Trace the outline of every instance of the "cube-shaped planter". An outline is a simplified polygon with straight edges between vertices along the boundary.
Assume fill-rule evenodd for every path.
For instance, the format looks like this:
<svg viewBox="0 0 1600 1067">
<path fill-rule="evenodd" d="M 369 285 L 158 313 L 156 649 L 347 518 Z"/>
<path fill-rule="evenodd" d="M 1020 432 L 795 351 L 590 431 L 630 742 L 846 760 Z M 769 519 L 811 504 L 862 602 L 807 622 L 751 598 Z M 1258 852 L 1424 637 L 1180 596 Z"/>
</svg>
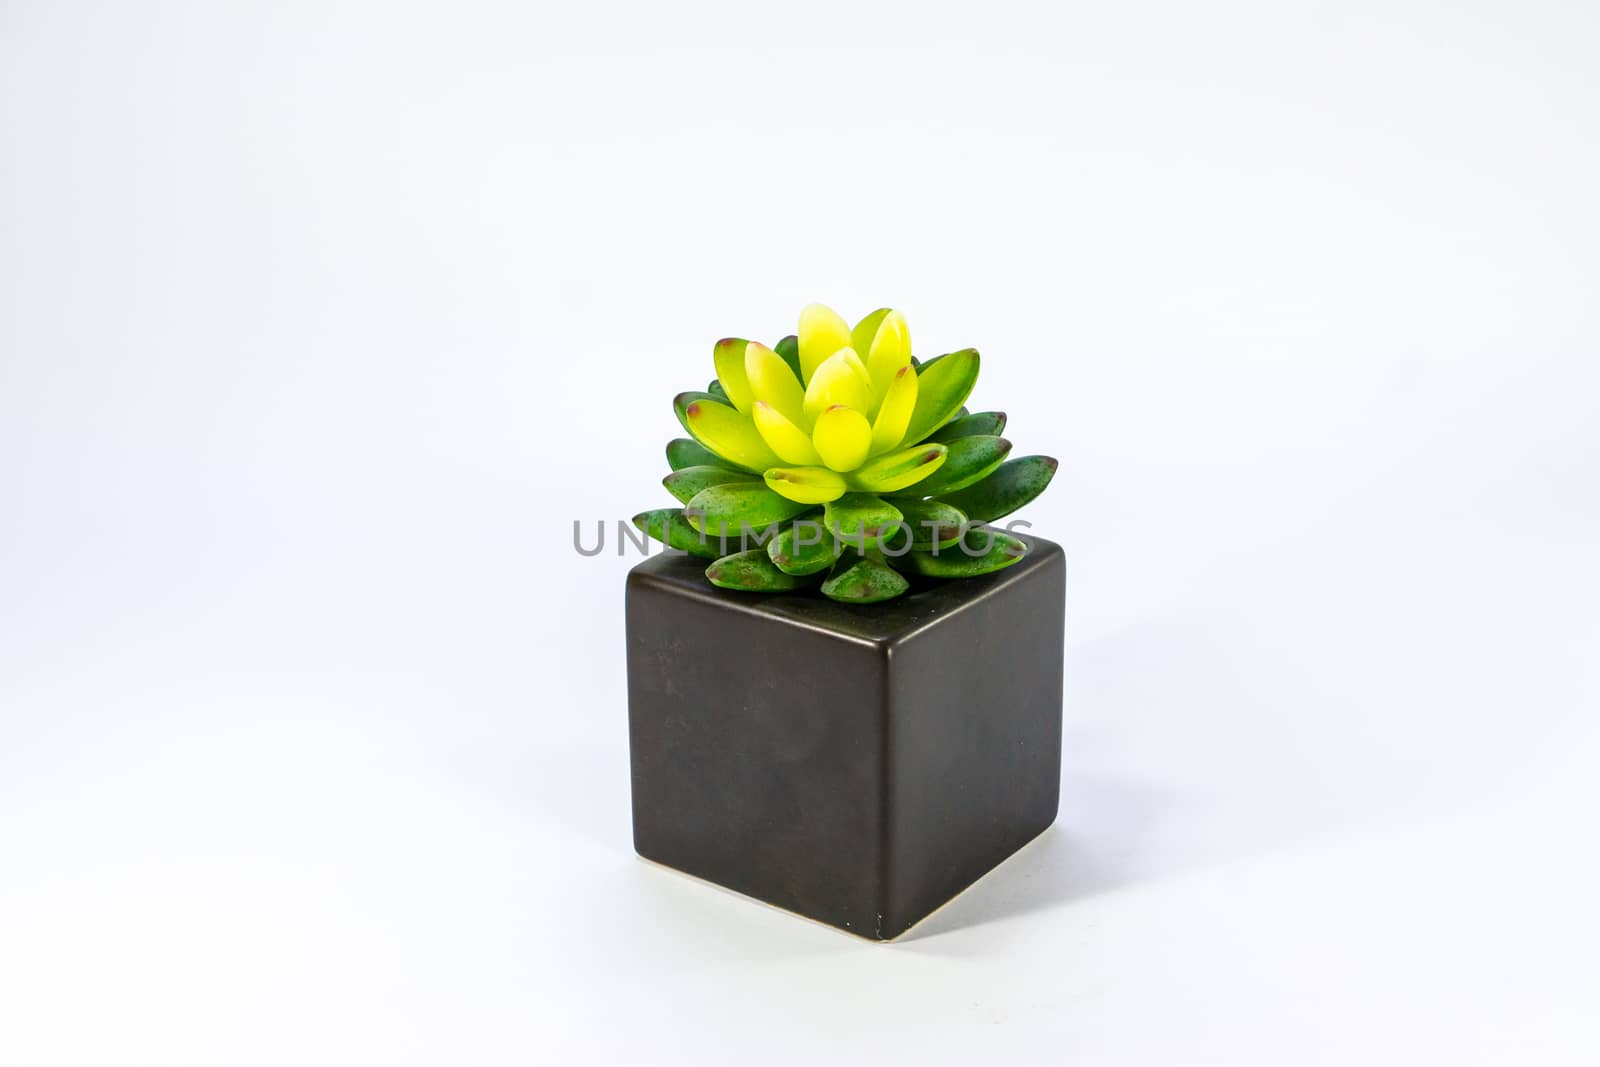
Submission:
<svg viewBox="0 0 1600 1067">
<path fill-rule="evenodd" d="M 1028 552 L 1020 562 L 992 575 L 927 585 L 893 601 L 870 605 L 841 605 L 815 594 L 756 594 L 718 590 L 704 579 L 705 561 L 673 553 L 653 557 L 632 569 L 627 582 L 627 643 L 634 838 L 640 856 L 871 939 L 893 939 L 987 872 L 1055 821 L 1059 797 L 1063 663 L 1065 564 L 1059 545 L 1025 536 Z"/>
</svg>

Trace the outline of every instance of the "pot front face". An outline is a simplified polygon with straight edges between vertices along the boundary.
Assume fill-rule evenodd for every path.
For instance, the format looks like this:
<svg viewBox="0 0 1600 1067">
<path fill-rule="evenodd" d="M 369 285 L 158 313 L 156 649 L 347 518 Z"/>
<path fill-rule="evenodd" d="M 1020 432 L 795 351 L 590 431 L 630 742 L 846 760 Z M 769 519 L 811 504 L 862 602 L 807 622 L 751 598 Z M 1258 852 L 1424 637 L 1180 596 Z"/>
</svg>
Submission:
<svg viewBox="0 0 1600 1067">
<path fill-rule="evenodd" d="M 865 937 L 894 938 L 1053 823 L 1059 797 L 1065 566 L 1060 547 L 1039 538 L 1024 538 L 1031 551 L 1021 562 L 994 575 L 944 583 L 879 605 L 842 605 L 816 595 L 754 595 L 717 590 L 703 579 L 704 561 L 664 554 L 636 566 L 627 579 L 627 639 L 635 847 L 642 856 Z"/>
</svg>

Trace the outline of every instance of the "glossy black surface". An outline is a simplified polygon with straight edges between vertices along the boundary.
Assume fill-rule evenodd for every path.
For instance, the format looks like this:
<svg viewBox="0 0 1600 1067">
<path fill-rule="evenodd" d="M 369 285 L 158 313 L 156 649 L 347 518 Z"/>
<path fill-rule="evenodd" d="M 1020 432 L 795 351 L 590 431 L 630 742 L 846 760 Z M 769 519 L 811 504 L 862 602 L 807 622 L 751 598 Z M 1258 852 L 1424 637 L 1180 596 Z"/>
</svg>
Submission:
<svg viewBox="0 0 1600 1067">
<path fill-rule="evenodd" d="M 1025 537 L 1031 551 L 1021 562 L 994 575 L 935 584 L 881 605 L 839 605 L 814 593 L 761 595 L 716 590 L 703 577 L 705 562 L 680 555 L 655 556 L 631 570 L 627 584 L 627 649 L 635 847 L 642 856 L 868 938 L 894 938 L 1053 823 L 1059 798 L 1065 565 L 1059 545 Z"/>
</svg>

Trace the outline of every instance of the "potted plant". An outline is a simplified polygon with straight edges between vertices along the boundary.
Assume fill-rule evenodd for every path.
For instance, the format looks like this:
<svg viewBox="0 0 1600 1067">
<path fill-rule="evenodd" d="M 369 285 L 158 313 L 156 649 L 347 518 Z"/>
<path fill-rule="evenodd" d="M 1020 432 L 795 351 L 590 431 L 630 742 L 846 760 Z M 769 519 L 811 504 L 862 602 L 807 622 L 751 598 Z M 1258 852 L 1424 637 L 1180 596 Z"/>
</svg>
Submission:
<svg viewBox="0 0 1600 1067">
<path fill-rule="evenodd" d="M 972 348 L 918 361 L 904 316 L 878 309 L 852 327 L 832 310 L 815 304 L 802 311 L 797 332 L 774 345 L 729 338 L 714 346 L 715 378 L 705 391 L 679 394 L 673 408 L 689 436 L 668 443 L 666 487 L 681 506 L 642 512 L 633 523 L 672 549 L 635 566 L 627 583 L 627 659 L 635 847 L 642 856 L 871 939 L 893 939 L 1053 823 L 1059 796 L 1065 563 L 1059 545 L 985 525 L 1010 514 L 1045 490 L 1058 464 L 1047 456 L 1010 457 L 1003 413 L 966 410 L 980 358 Z"/>
</svg>

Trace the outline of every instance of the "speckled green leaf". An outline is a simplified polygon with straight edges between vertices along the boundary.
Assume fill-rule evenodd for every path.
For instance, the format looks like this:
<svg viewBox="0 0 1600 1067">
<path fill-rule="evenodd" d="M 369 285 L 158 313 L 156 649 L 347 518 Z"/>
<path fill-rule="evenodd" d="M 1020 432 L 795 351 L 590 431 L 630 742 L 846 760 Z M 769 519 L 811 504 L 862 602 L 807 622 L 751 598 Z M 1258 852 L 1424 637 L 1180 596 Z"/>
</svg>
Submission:
<svg viewBox="0 0 1600 1067">
<path fill-rule="evenodd" d="M 657 540 L 673 548 L 704 558 L 716 558 L 720 553 L 720 547 L 715 540 L 704 539 L 688 522 L 679 508 L 670 508 L 647 511 L 634 516 L 632 521 L 635 526 Z"/>
<path fill-rule="evenodd" d="M 989 522 L 1010 514 L 1039 496 L 1049 484 L 1058 466 L 1058 460 L 1045 456 L 1029 456 L 1008 460 L 985 478 L 961 490 L 939 496 L 943 502 L 964 511 L 973 522 Z"/>
<path fill-rule="evenodd" d="M 828 578 L 821 586 L 821 591 L 832 600 L 853 603 L 872 603 L 891 599 L 904 593 L 910 585 L 905 577 L 874 558 L 846 554 L 841 558 Z"/>
<path fill-rule="evenodd" d="M 982 527 L 970 528 L 958 544 L 933 550 L 914 549 L 892 560 L 896 567 L 929 577 L 942 578 L 967 578 L 996 571 L 1019 562 L 1027 552 L 1024 543 L 1008 534 Z"/>
<path fill-rule="evenodd" d="M 817 573 L 831 567 L 838 554 L 838 545 L 819 517 L 797 517 L 784 524 L 778 536 L 767 543 L 768 556 L 780 570 L 793 575 L 808 575 Z"/>
<path fill-rule="evenodd" d="M 732 403 L 719 379 L 712 379 L 707 387 L 707 393 L 723 402 L 731 405 Z"/>
<path fill-rule="evenodd" d="M 741 534 L 752 539 L 763 535 L 768 527 L 782 522 L 808 510 L 810 505 L 795 502 L 772 491 L 762 482 L 733 482 L 706 488 L 697 493 L 683 508 L 689 522 L 695 529 L 703 531 L 713 540 L 725 537 L 731 541 L 737 541 Z"/>
<path fill-rule="evenodd" d="M 712 466 L 730 470 L 741 470 L 692 439 L 681 438 L 671 440 L 666 447 L 666 457 L 671 470 L 680 470 L 693 466 Z"/>
<path fill-rule="evenodd" d="M 663 478 L 663 486 L 682 503 L 687 504 L 701 491 L 712 486 L 744 482 L 750 482 L 757 485 L 764 484 L 748 472 L 732 470 L 722 466 L 702 465 L 683 468 L 674 472 Z"/>
<path fill-rule="evenodd" d="M 870 540 L 901 519 L 901 513 L 897 507 L 875 495 L 866 493 L 848 493 L 825 505 L 823 521 L 827 530 L 837 539 L 854 542 L 860 547 L 869 546 Z"/>
<path fill-rule="evenodd" d="M 963 488 L 980 480 L 996 469 L 1005 459 L 1012 447 L 1011 442 L 1003 438 L 990 436 L 959 437 L 947 445 L 946 462 L 930 476 L 904 490 L 903 494 L 919 497 L 936 497 Z"/>
<path fill-rule="evenodd" d="M 725 556 L 712 563 L 705 571 L 706 577 L 715 585 L 722 588 L 750 592 L 779 592 L 814 584 L 815 579 L 785 573 L 772 563 L 765 548 L 757 548 Z"/>
<path fill-rule="evenodd" d="M 896 499 L 895 504 L 902 513 L 903 527 L 883 543 L 887 553 L 899 553 L 908 547 L 928 547 L 934 544 L 951 545 L 959 538 L 967 523 L 967 518 L 961 511 L 938 501 L 930 500 Z"/>
<path fill-rule="evenodd" d="M 927 439 L 931 441 L 948 443 L 958 438 L 972 436 L 999 436 L 1003 432 L 1007 419 L 1004 412 L 980 412 L 957 417 L 934 432 Z"/>
</svg>

